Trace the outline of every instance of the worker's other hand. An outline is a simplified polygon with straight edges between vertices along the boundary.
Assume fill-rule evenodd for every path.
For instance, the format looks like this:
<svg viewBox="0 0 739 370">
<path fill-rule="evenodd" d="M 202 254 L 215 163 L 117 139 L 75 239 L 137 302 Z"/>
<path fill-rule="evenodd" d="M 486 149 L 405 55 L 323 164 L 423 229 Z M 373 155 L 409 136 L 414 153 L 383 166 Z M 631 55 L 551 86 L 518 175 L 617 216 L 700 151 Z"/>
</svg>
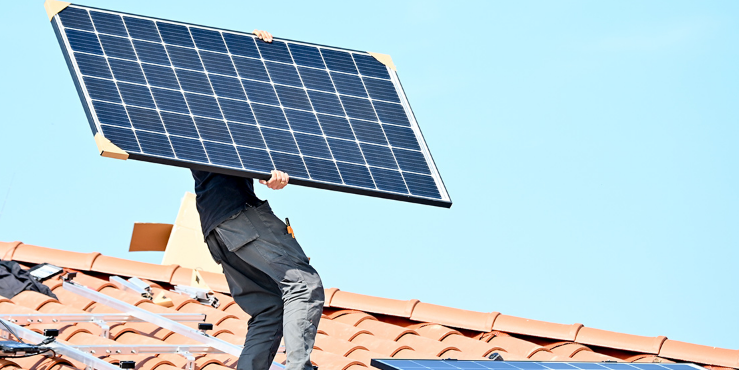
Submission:
<svg viewBox="0 0 739 370">
<path fill-rule="evenodd" d="M 260 180 L 259 182 L 264 185 L 274 190 L 278 190 L 284 188 L 288 184 L 289 178 L 288 174 L 284 172 L 276 170 L 272 170 L 271 173 L 272 177 L 268 180 Z"/>
<path fill-rule="evenodd" d="M 266 42 L 270 43 L 273 41 L 273 37 L 269 32 L 255 29 L 253 32 L 259 39 L 261 39 Z"/>
</svg>

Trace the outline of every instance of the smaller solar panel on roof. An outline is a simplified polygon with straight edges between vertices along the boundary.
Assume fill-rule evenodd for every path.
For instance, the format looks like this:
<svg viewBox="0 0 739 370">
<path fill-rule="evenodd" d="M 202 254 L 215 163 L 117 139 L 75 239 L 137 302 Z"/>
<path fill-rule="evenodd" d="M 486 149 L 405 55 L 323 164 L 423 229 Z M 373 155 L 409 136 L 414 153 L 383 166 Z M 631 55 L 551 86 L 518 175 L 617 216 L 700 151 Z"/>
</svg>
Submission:
<svg viewBox="0 0 739 370">
<path fill-rule="evenodd" d="M 471 360 L 435 360 L 387 359 L 371 359 L 371 365 L 382 370 L 484 370 L 488 369 L 497 370 L 704 370 L 704 368 L 693 364 L 651 363 L 577 362 L 551 362 L 517 361 Z"/>
</svg>

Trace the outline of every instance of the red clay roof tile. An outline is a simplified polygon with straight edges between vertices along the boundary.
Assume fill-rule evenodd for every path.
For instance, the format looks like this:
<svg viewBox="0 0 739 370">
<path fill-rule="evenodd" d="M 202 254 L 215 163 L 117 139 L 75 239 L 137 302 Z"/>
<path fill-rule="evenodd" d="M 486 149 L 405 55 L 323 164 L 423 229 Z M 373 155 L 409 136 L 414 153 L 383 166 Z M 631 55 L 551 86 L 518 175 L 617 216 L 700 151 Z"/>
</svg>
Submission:
<svg viewBox="0 0 739 370">
<path fill-rule="evenodd" d="M 87 253 L 74 252 L 22 244 L 18 245 L 13 254 L 13 260 L 34 263 L 50 263 L 62 267 L 84 270 L 91 270 L 94 261 L 101 255 L 99 252 Z"/>
<path fill-rule="evenodd" d="M 663 336 L 657 337 L 648 337 L 619 333 L 598 329 L 583 327 L 578 331 L 577 336 L 574 341 L 578 343 L 603 347 L 653 354 L 659 354 L 661 346 L 667 338 Z"/>
<path fill-rule="evenodd" d="M 582 324 L 575 324 L 569 325 L 552 323 L 541 321 L 527 319 L 501 314 L 495 319 L 493 327 L 494 330 L 527 335 L 561 340 L 574 341 L 578 332 L 583 326 Z"/>
<path fill-rule="evenodd" d="M 66 290 L 61 287 L 56 288 L 51 291 L 56 295 L 58 299 L 62 304 L 71 306 L 84 311 L 88 309 L 96 303 L 92 300 L 70 292 Z"/>
<path fill-rule="evenodd" d="M 526 356 L 529 360 L 536 361 L 554 361 L 556 356 L 555 354 L 545 348 L 541 347 L 535 349 L 530 353 Z"/>
<path fill-rule="evenodd" d="M 362 333 L 351 340 L 351 342 L 362 346 L 373 352 L 376 352 L 382 354 L 386 357 L 394 357 L 400 350 L 407 350 L 414 351 L 411 347 L 407 346 L 386 338 L 380 338 L 370 334 Z"/>
<path fill-rule="evenodd" d="M 642 363 L 673 363 L 675 362 L 658 356 L 646 354 L 638 354 L 640 355 L 631 356 L 623 359 L 627 362 Z"/>
<path fill-rule="evenodd" d="M 360 362 L 365 366 L 370 367 L 371 361 L 373 359 L 378 359 L 388 357 L 378 353 L 362 349 L 356 349 L 348 354 L 346 357 L 356 360 Z"/>
<path fill-rule="evenodd" d="M 575 353 L 571 356 L 572 360 L 577 361 L 599 362 L 610 361 L 617 361 L 620 359 L 591 351 L 587 351 L 583 350 Z"/>
<path fill-rule="evenodd" d="M 366 330 L 376 336 L 385 338 L 396 341 L 404 335 L 409 334 L 418 335 L 415 331 L 402 327 L 386 323 L 376 320 L 363 320 L 356 324 L 356 327 Z M 340 318 L 336 320 L 342 319 Z"/>
<path fill-rule="evenodd" d="M 396 341 L 400 344 L 406 345 L 412 348 L 420 354 L 437 357 L 441 356 L 449 351 L 461 352 L 457 347 L 441 342 L 420 336 L 414 332 L 403 335 Z M 444 356 L 450 357 L 448 354 Z"/>
<path fill-rule="evenodd" d="M 137 306 L 144 303 L 150 303 L 151 301 L 145 298 L 138 294 L 127 292 L 129 291 L 123 291 L 115 287 L 106 287 L 101 288 L 100 292 L 111 297 L 125 302 L 132 305 Z"/>
<path fill-rule="evenodd" d="M 0 242 L 0 258 L 3 260 L 13 260 L 13 254 L 16 248 L 22 243 L 18 241 L 13 241 L 15 242 Z"/>
<path fill-rule="evenodd" d="M 435 323 L 452 327 L 482 331 L 491 331 L 495 320 L 499 313 L 495 312 L 491 313 L 484 313 L 458 309 L 420 302 L 416 304 L 410 319 L 417 321 Z"/>
<path fill-rule="evenodd" d="M 134 261 L 102 255 L 95 259 L 92 265 L 93 270 L 113 275 L 118 275 L 126 277 L 136 277 L 144 279 L 150 279 L 156 281 L 170 281 L 174 272 L 179 266 L 175 265 L 159 265 Z"/>
<path fill-rule="evenodd" d="M 730 367 L 735 368 L 739 368 L 739 350 L 724 349 L 687 343 L 673 340 L 665 340 L 660 352 L 658 353 L 660 357 L 664 357 L 672 359 Z"/>
<path fill-rule="evenodd" d="M 216 273 L 205 271 L 198 271 L 210 289 L 217 292 L 229 292 L 229 289 L 227 281 L 224 275 L 220 273 Z"/>
<path fill-rule="evenodd" d="M 453 334 L 462 335 L 459 331 L 440 325 L 436 324 L 431 324 L 429 325 L 419 325 L 415 327 L 408 327 L 409 329 L 411 328 L 420 335 L 437 341 L 441 341 L 446 337 Z"/>
<path fill-rule="evenodd" d="M 406 301 L 375 297 L 353 293 L 345 292 L 336 289 L 330 293 L 331 297 L 328 305 L 329 307 L 348 308 L 374 313 L 404 317 L 410 318 L 414 308 L 419 301 L 414 299 Z"/>
<path fill-rule="evenodd" d="M 190 285 L 192 277 L 192 269 L 179 266 L 181 267 L 176 268 L 168 282 L 173 285 Z"/>
<path fill-rule="evenodd" d="M 477 357 L 486 357 L 494 352 L 504 350 L 503 348 L 490 343 L 477 340 L 457 334 L 454 334 L 444 337 L 441 341 L 446 344 L 459 348 L 465 354 Z"/>
<path fill-rule="evenodd" d="M 32 291 L 23 291 L 19 293 L 12 299 L 14 303 L 27 307 L 37 311 L 40 311 L 42 307 L 48 304 L 55 304 L 60 305 L 59 301 L 53 298 L 38 292 Z"/>
<path fill-rule="evenodd" d="M 233 304 L 223 309 L 223 312 L 227 313 L 232 314 L 246 321 L 247 321 L 252 317 L 245 313 L 237 304 Z M 219 309 L 221 308 L 220 306 Z"/>
<path fill-rule="evenodd" d="M 317 334 L 315 343 L 314 347 L 324 351 L 330 352 L 338 354 L 342 356 L 346 356 L 353 351 L 357 349 L 361 349 L 368 350 L 366 347 L 344 340 L 334 337 L 330 337 L 324 334 Z"/>
<path fill-rule="evenodd" d="M 18 304 L 4 298 L 0 304 L 0 313 L 5 314 L 28 314 L 37 313 L 37 311 L 28 307 Z"/>
<path fill-rule="evenodd" d="M 5 359 L 0 359 L 0 369 L 6 368 L 7 369 L 13 368 L 13 367 L 17 368 L 21 367 L 16 363 Z"/>
<path fill-rule="evenodd" d="M 102 279 L 86 274 L 82 272 L 78 272 L 74 280 L 74 281 L 91 289 L 98 291 L 106 287 L 111 287 L 116 288 L 115 284 L 114 284 L 107 280 Z"/>
<path fill-rule="evenodd" d="M 205 305 L 195 300 L 191 299 L 177 308 L 177 311 L 181 313 L 200 313 L 206 315 L 206 322 L 216 325 L 220 325 L 225 322 L 225 325 L 236 325 L 239 323 L 244 323 L 243 319 L 235 315 L 218 310 L 210 306 Z M 228 320 L 237 320 L 235 321 L 226 321 Z M 180 295 L 175 293 L 174 295 Z"/>
<path fill-rule="evenodd" d="M 222 332 L 215 333 L 213 336 L 215 337 L 233 344 L 241 345 L 244 343 L 245 337 L 243 336 L 239 336 L 229 332 L 230 331 L 220 331 Z"/>
<path fill-rule="evenodd" d="M 378 320 L 371 315 L 365 313 L 360 311 L 340 311 L 328 316 L 333 320 L 337 322 L 341 322 L 349 325 L 356 326 L 362 322 L 368 320 Z"/>
<path fill-rule="evenodd" d="M 530 355 L 534 353 L 539 349 L 544 347 L 528 341 L 507 335 L 503 335 L 497 334 L 486 342 L 499 348 L 505 348 L 507 352 L 523 359 L 529 358 Z"/>
<path fill-rule="evenodd" d="M 708 365 L 709 370 L 726 370 L 730 367 L 739 367 L 739 351 L 720 349 L 667 340 L 663 337 L 651 338 L 611 332 L 584 327 L 579 324 L 567 325 L 544 322 L 499 314 L 467 311 L 409 300 L 386 299 L 345 292 L 332 288 L 326 290 L 326 300 L 313 359 L 323 370 L 361 370 L 367 368 L 371 359 L 381 357 L 482 359 L 494 352 L 502 354 L 506 360 L 607 361 L 647 362 L 692 361 Z M 156 313 L 190 312 L 207 314 L 207 321 L 216 325 L 211 335 L 235 344 L 243 343 L 249 318 L 227 294 L 216 293 L 222 305 L 217 309 L 201 304 L 185 295 L 169 292 L 175 303 L 173 309 L 159 306 L 131 291 L 123 291 L 107 282 L 108 274 L 148 279 L 156 294 L 172 284 L 190 285 L 192 270 L 174 265 L 165 266 L 129 261 L 91 254 L 79 254 L 14 243 L 0 243 L 0 255 L 18 260 L 27 268 L 40 261 L 37 253 L 53 255 L 56 263 L 67 269 L 83 270 L 92 269 L 91 273 L 78 273 L 76 281 L 111 296 Z M 91 323 L 81 323 L 61 326 L 60 341 L 68 337 L 72 343 L 195 344 L 192 340 L 152 324 L 131 322 L 110 325 L 110 339 L 100 337 L 101 327 Z M 23 292 L 11 300 L 0 298 L 0 314 L 47 312 L 65 313 L 72 312 L 113 313 L 113 309 L 72 294 L 61 288 L 59 278 L 44 282 L 60 297 L 58 301 L 35 292 Z M 158 356 L 120 355 L 105 357 L 106 362 L 116 363 L 122 359 L 136 359 L 140 370 L 168 370 L 182 367 L 186 359 L 176 354 L 163 354 Z M 198 355 L 196 363 L 198 369 L 220 370 L 235 366 L 236 357 L 224 354 Z M 83 367 L 73 361 L 68 363 L 37 358 L 18 363 L 20 367 L 37 369 Z M 215 292 L 227 292 L 227 285 L 222 274 L 200 273 Z M 27 326 L 37 332 L 54 325 L 39 323 Z M 14 364 L 0 362 L 0 367 L 14 368 Z M 275 360 L 285 361 L 285 353 L 279 353 Z M 197 323 L 183 323 L 191 328 Z"/>
<path fill-rule="evenodd" d="M 582 351 L 593 351 L 587 347 L 581 344 L 569 342 L 556 342 L 546 347 L 553 353 L 558 356 L 561 356 L 569 358 L 573 356 L 576 353 Z"/>
<path fill-rule="evenodd" d="M 311 360 L 320 368 L 324 368 L 338 370 L 348 370 L 354 364 L 366 369 L 367 366 L 356 360 L 351 359 L 329 352 L 322 351 L 322 350 L 315 349 L 312 353 Z"/>
<path fill-rule="evenodd" d="M 362 329 L 343 323 L 332 320 L 328 318 L 323 318 L 320 322 L 318 328 L 319 332 L 323 332 L 325 334 L 349 341 L 351 341 L 358 335 L 362 333 L 372 334 L 369 331 Z"/>
</svg>

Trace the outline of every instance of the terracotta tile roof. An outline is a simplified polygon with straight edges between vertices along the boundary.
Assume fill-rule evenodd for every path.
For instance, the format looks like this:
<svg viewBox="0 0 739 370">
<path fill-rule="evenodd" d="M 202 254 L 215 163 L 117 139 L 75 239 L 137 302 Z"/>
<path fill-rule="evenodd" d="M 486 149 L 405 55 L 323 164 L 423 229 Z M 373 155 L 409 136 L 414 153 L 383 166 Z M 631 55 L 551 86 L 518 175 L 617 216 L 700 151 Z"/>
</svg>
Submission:
<svg viewBox="0 0 739 370">
<path fill-rule="evenodd" d="M 670 340 L 665 337 L 648 337 L 619 333 L 586 327 L 581 324 L 560 324 L 527 319 L 501 314 L 497 312 L 485 313 L 435 305 L 414 300 L 396 300 L 346 292 L 333 288 L 326 290 L 326 301 L 312 360 L 323 370 L 359 370 L 368 368 L 372 358 L 430 358 L 483 359 L 497 351 L 507 360 L 560 361 L 677 362 L 694 362 L 712 370 L 739 369 L 739 350 L 722 349 Z M 163 266 L 105 256 L 98 253 L 77 253 L 23 244 L 18 242 L 0 242 L 0 255 L 5 260 L 16 260 L 26 268 L 45 261 L 79 273 L 74 281 L 102 293 L 156 313 L 203 313 L 214 326 L 211 335 L 235 344 L 242 344 L 246 333 L 246 321 L 250 318 L 230 298 L 223 274 L 201 272 L 202 277 L 216 293 L 221 304 L 218 309 L 204 305 L 189 297 L 168 291 L 176 284 L 190 284 L 192 270 L 176 265 Z M 93 323 L 68 324 L 61 327 L 59 339 L 69 343 L 102 344 L 196 344 L 193 340 L 148 323 L 132 322 L 110 325 L 110 338 L 101 337 L 102 329 Z M 34 292 L 22 292 L 11 299 L 0 297 L 0 314 L 55 313 L 114 313 L 113 309 L 66 291 L 57 277 L 44 282 L 57 296 L 59 300 Z M 137 361 L 137 369 L 148 370 L 182 369 L 187 361 L 182 356 L 171 354 L 153 355 L 120 355 L 100 357 L 114 364 L 124 360 Z M 172 301 L 173 307 L 164 307 L 129 291 L 123 291 L 107 280 L 112 275 L 145 279 L 152 287 L 155 294 L 165 290 Z M 62 358 L 35 357 L 0 360 L 0 369 L 37 369 L 60 370 L 83 369 L 84 365 Z M 235 368 L 236 358 L 226 354 L 197 356 L 197 369 L 217 370 Z M 33 324 L 27 327 L 40 332 L 53 325 Z M 278 353 L 276 361 L 285 361 L 285 353 Z"/>
</svg>

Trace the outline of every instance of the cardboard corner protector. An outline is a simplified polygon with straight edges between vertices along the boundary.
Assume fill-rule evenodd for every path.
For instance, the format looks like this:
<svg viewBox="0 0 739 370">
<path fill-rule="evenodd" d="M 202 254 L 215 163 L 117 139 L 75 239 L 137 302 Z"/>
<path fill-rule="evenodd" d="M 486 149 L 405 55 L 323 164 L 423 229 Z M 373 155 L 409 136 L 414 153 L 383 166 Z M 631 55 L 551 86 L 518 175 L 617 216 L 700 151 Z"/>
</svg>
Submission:
<svg viewBox="0 0 739 370">
<path fill-rule="evenodd" d="M 129 248 L 129 252 L 152 251 L 165 251 L 167 247 L 169 239 L 173 229 L 173 224 L 153 223 L 135 223 L 132 234 Z"/>
<path fill-rule="evenodd" d="M 114 144 L 109 140 L 103 136 L 100 132 L 95 134 L 95 141 L 101 156 L 106 157 L 124 160 L 128 159 L 129 154 Z"/>
<path fill-rule="evenodd" d="M 198 270 L 194 269 L 193 268 L 190 286 L 203 289 L 210 290 L 209 286 L 207 284 Z"/>
<path fill-rule="evenodd" d="M 164 292 L 165 291 L 160 291 L 152 300 L 154 304 L 165 307 L 172 307 L 175 305 L 174 304 L 171 298 L 167 297 Z"/>
<path fill-rule="evenodd" d="M 65 2 L 54 0 L 46 0 L 44 5 L 49 21 L 51 21 L 56 14 L 63 10 L 71 4 L 70 2 Z"/>
<path fill-rule="evenodd" d="M 372 52 L 368 52 L 368 53 L 380 62 L 393 70 L 397 72 L 397 69 L 392 60 L 391 56 L 387 54 L 376 53 Z"/>
</svg>

